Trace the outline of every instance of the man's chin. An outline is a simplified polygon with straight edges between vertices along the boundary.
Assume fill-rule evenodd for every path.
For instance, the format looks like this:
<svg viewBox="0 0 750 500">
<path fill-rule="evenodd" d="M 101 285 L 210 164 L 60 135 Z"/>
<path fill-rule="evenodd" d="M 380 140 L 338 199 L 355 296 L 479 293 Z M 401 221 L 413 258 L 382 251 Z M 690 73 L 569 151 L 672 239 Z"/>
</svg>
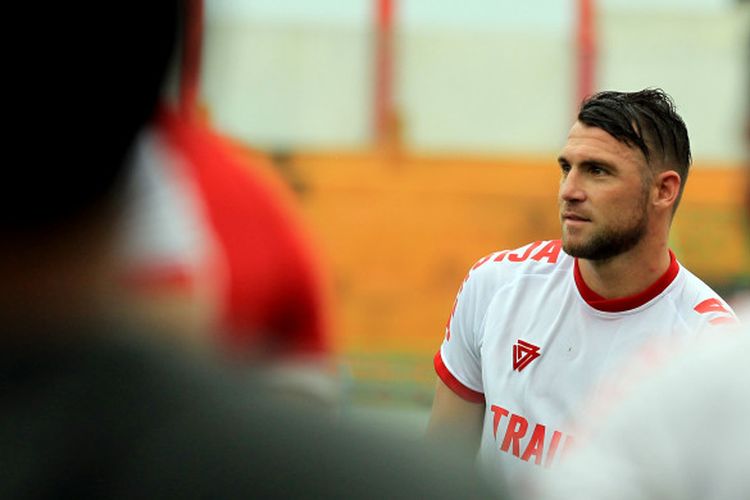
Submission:
<svg viewBox="0 0 750 500">
<path fill-rule="evenodd" d="M 563 242 L 562 248 L 565 253 L 573 257 L 579 257 L 581 252 L 579 247 L 574 245 L 573 245 Z"/>
<path fill-rule="evenodd" d="M 577 256 L 574 254 L 580 252 L 580 250 L 584 245 L 580 238 L 577 238 L 568 234 L 564 229 L 561 238 L 563 251 L 572 256 Z"/>
<path fill-rule="evenodd" d="M 572 238 L 567 238 L 563 237 L 562 242 L 562 247 L 564 252 L 569 255 L 573 257 L 582 258 L 588 258 L 591 251 L 589 247 L 586 242 L 576 241 Z"/>
</svg>

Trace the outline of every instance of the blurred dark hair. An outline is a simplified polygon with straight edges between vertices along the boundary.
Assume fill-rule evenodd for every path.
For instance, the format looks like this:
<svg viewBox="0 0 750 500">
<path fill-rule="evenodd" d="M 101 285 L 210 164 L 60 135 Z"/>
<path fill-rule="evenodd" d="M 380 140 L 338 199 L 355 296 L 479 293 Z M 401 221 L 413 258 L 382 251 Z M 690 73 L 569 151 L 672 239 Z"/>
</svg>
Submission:
<svg viewBox="0 0 750 500">
<path fill-rule="evenodd" d="M 182 18 L 181 0 L 129 0 L 125 2 L 84 1 L 80 2 L 11 2 L 4 10 L 4 21 L 16 25 L 10 40 L 6 40 L 7 61 L 4 66 L 5 96 L 4 168 L 0 185 L 0 230 L 6 236 L 41 232 L 72 221 L 110 199 L 120 183 L 129 164 L 128 154 L 139 131 L 153 116 L 176 43 Z"/>
<path fill-rule="evenodd" d="M 687 129 L 685 123 L 677 113 L 672 98 L 661 89 L 654 88 L 633 92 L 602 91 L 588 98 L 582 103 L 577 119 L 584 124 L 602 129 L 619 141 L 628 145 L 640 149 L 650 166 L 656 164 L 657 168 L 675 170 L 681 177 L 680 191 L 674 209 L 679 204 L 687 179 L 692 160 Z"/>
</svg>

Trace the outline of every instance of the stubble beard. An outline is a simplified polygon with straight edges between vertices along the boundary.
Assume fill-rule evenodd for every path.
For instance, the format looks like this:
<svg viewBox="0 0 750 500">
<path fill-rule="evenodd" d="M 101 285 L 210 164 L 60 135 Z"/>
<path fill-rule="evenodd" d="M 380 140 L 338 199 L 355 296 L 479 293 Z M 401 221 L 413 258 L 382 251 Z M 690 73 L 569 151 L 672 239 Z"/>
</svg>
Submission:
<svg viewBox="0 0 750 500">
<path fill-rule="evenodd" d="M 593 234 L 588 240 L 578 244 L 573 244 L 567 241 L 563 230 L 563 250 L 571 256 L 592 261 L 606 261 L 627 252 L 635 247 L 645 236 L 648 228 L 649 216 L 644 203 L 640 208 L 640 217 L 627 227 L 621 228 L 605 227 Z"/>
</svg>

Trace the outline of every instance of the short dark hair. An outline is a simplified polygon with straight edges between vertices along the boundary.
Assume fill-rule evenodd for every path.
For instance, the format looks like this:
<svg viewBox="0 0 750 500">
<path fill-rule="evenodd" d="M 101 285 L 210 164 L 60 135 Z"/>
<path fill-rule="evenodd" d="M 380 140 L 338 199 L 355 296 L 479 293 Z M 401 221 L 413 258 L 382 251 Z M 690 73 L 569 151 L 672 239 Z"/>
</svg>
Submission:
<svg viewBox="0 0 750 500">
<path fill-rule="evenodd" d="M 680 175 L 681 183 L 680 189 L 674 208 L 678 205 L 682 195 L 692 160 L 687 128 L 682 118 L 678 115 L 672 98 L 660 88 L 648 88 L 635 92 L 604 91 L 595 94 L 583 101 L 577 119 L 585 125 L 600 128 L 622 143 L 640 149 L 649 164 L 656 161 L 665 168 L 674 170 Z"/>
</svg>

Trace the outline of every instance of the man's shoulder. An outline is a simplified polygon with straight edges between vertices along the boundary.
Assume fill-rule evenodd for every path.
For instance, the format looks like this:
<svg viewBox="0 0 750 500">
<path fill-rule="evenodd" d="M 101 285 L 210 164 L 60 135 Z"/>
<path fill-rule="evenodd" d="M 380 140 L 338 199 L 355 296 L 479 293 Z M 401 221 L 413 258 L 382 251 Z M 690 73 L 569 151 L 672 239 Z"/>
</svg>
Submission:
<svg viewBox="0 0 750 500">
<path fill-rule="evenodd" d="M 499 250 L 486 255 L 474 263 L 470 269 L 467 278 L 476 276 L 479 280 L 483 276 L 515 276 L 552 274 L 564 269 L 572 267 L 573 259 L 562 250 L 562 242 L 558 240 L 538 240 L 514 249 Z"/>
<path fill-rule="evenodd" d="M 700 323 L 707 322 L 712 325 L 719 325 L 737 322 L 737 317 L 731 306 L 712 288 L 685 267 L 681 266 L 681 279 L 678 285 L 670 294 L 673 301 L 680 308 L 684 310 L 690 320 Z"/>
</svg>

